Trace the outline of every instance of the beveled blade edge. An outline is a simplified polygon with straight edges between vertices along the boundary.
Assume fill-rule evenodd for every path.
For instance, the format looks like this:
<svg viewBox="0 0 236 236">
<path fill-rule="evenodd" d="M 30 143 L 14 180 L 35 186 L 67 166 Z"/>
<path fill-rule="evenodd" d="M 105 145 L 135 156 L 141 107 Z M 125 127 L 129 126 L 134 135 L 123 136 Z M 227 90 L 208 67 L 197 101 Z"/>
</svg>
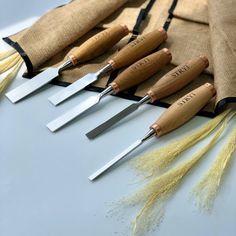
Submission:
<svg viewBox="0 0 236 236">
<path fill-rule="evenodd" d="M 136 142 L 131 145 L 115 157 L 110 161 L 95 172 L 91 175 L 88 177 L 90 181 L 92 181 L 96 179 L 101 175 L 103 174 L 114 165 L 120 161 L 130 153 L 142 144 L 142 140 L 137 140 Z"/>
<path fill-rule="evenodd" d="M 5 94 L 6 97 L 13 103 L 15 103 L 19 101 L 28 96 L 34 92 L 50 82 L 55 78 L 58 76 L 58 68 L 50 68 L 45 71 L 41 73 L 33 78 L 26 82 L 25 82 L 19 86 Z"/>
<path fill-rule="evenodd" d="M 93 139 L 100 135 L 101 134 L 106 130 L 124 118 L 133 112 L 138 109 L 139 105 L 136 103 L 134 103 L 132 104 L 123 110 L 112 117 L 95 128 L 87 133 L 86 134 L 86 135 L 89 139 Z"/>
<path fill-rule="evenodd" d="M 76 118 L 91 108 L 95 105 L 99 103 L 99 96 L 94 96 L 89 98 L 82 103 L 76 106 L 59 117 L 47 124 L 47 127 L 51 132 L 55 132 L 60 129 L 64 126 L 69 123 Z"/>
<path fill-rule="evenodd" d="M 98 78 L 96 74 L 94 73 L 92 74 L 88 74 L 76 81 L 67 87 L 62 89 L 62 90 L 48 98 L 49 101 L 55 106 L 59 105 L 60 104 L 68 99 L 72 96 L 84 89 L 84 88 L 98 80 Z"/>
</svg>

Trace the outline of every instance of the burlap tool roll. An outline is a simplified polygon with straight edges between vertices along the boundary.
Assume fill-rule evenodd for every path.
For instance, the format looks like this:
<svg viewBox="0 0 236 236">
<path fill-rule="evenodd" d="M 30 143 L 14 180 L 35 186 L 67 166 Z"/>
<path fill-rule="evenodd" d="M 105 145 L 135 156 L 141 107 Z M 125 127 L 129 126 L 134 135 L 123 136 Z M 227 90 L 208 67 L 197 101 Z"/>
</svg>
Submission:
<svg viewBox="0 0 236 236">
<path fill-rule="evenodd" d="M 51 11 L 41 18 L 29 29 L 24 30 L 12 36 L 3 39 L 18 50 L 27 64 L 28 72 L 23 75 L 26 77 L 33 77 L 34 73 L 42 70 L 50 66 L 57 66 L 67 59 L 67 56 L 89 38 L 104 29 L 119 24 L 126 24 L 131 32 L 135 25 L 141 8 L 145 8 L 148 4 L 150 0 L 137 0 L 133 1 L 123 0 L 108 0 L 102 1 L 98 4 L 97 0 L 89 0 L 85 3 L 81 0 L 76 0 L 65 6 L 60 7 Z M 98 70 L 107 63 L 108 59 L 123 46 L 128 43 L 129 36 L 118 45 L 105 54 L 85 64 L 64 72 L 59 80 L 55 82 L 56 84 L 67 85 L 77 80 L 89 72 Z M 47 27 L 51 20 L 59 18 L 59 20 L 64 27 L 64 18 L 68 18 L 68 9 L 77 7 L 78 14 L 83 11 L 83 14 L 78 15 L 75 23 L 73 20 L 73 26 L 79 28 L 81 37 L 78 40 L 78 34 L 75 42 L 63 48 L 59 47 L 56 42 L 61 42 L 61 33 L 64 29 L 60 30 L 60 24 L 57 31 L 48 31 L 50 27 Z M 106 76 L 94 86 L 105 87 L 108 79 Z M 38 43 L 34 41 L 33 36 L 36 39 L 46 38 L 42 41 L 46 43 L 38 45 Z M 32 41 L 22 44 L 23 39 L 27 37 L 31 37 Z M 67 37 L 63 39 L 65 44 L 69 44 L 68 39 L 72 40 Z M 37 50 L 31 50 L 33 44 L 37 44 Z M 51 54 L 46 53 L 46 58 L 42 55 L 45 50 Z M 54 49 L 47 42 L 51 42 L 53 41 Z M 115 11 L 115 13 L 110 17 L 106 18 L 110 14 Z M 91 30 L 92 25 L 97 27 Z M 82 35 L 82 31 L 87 33 Z M 71 25 L 66 24 L 68 28 Z M 123 8 L 119 7 L 124 4 Z M 105 17 L 106 20 L 102 21 Z M 75 15 L 73 15 L 74 20 Z"/>
<path fill-rule="evenodd" d="M 29 74 L 32 74 L 36 70 L 44 63 L 62 50 L 70 45 L 84 35 L 125 3 L 128 1 L 126 0 L 107 0 L 99 1 L 99 5 L 97 0 L 75 0 L 65 5 L 52 10 L 43 16 L 34 24 L 28 29 L 12 37 L 4 39 L 18 50 L 25 60 Z"/>
<path fill-rule="evenodd" d="M 144 96 L 149 88 L 163 75 L 175 66 L 176 66 L 193 57 L 203 54 L 207 56 L 210 61 L 210 65 L 205 74 L 202 75 L 188 86 L 177 93 L 155 104 L 167 107 L 186 93 L 206 82 L 213 82 L 212 76 L 208 74 L 212 74 L 213 70 L 212 65 L 212 58 L 210 49 L 209 28 L 207 24 L 207 8 L 205 0 L 199 1 L 196 3 L 192 1 L 190 5 L 188 0 L 179 0 L 177 3 L 175 8 L 172 7 L 174 2 L 173 0 L 157 0 L 149 13 L 149 16 L 142 26 L 142 32 L 145 33 L 149 32 L 164 25 L 168 17 L 170 8 L 174 16 L 168 30 L 168 34 L 169 36 L 167 42 L 162 47 L 170 48 L 173 56 L 172 64 L 173 65 L 158 73 L 149 80 L 139 86 L 134 94 L 133 99 L 138 99 Z M 213 116 L 214 106 L 214 101 L 204 109 L 207 113 L 203 114 Z M 195 11 L 198 15 L 192 15 Z M 133 96 L 125 96 L 129 98 Z"/>
<path fill-rule="evenodd" d="M 216 108 L 219 112 L 227 103 L 236 103 L 236 26 L 236 13 L 235 8 L 236 4 L 236 0 L 219 0 L 217 1 L 209 0 L 209 21 L 210 27 L 211 45 L 213 57 L 213 61 L 215 82 L 217 89 L 217 104 Z"/>
<path fill-rule="evenodd" d="M 178 0 L 178 3 L 173 13 L 175 17 L 184 19 L 190 21 L 199 23 L 208 24 L 208 0 L 199 0 L 195 1 L 187 0 Z"/>
<path fill-rule="evenodd" d="M 177 10 L 176 17 L 173 18 L 168 31 L 169 38 L 165 47 L 169 47 L 173 55 L 173 65 L 179 65 L 190 58 L 200 54 L 206 54 L 211 62 L 211 54 L 209 48 L 209 29 L 205 23 L 206 19 L 205 15 L 206 9 L 203 5 L 195 4 L 194 0 L 191 5 L 191 12 L 195 12 L 195 10 L 199 13 L 198 17 L 186 14 L 186 0 L 179 1 L 173 0 L 156 0 L 144 22 L 142 22 L 141 29 L 141 33 L 147 33 L 164 25 L 169 15 L 169 9 L 172 9 L 173 16 Z M 99 24 L 101 26 L 106 28 L 116 24 L 128 24 L 131 31 L 134 26 L 142 9 L 143 9 L 152 1 L 148 0 L 138 0 L 134 1 L 130 1 L 109 17 Z M 128 42 L 124 40 L 118 45 L 106 54 L 92 61 L 88 64 L 83 65 L 77 68 L 70 70 L 64 72 L 60 80 L 65 85 L 71 83 L 80 78 L 84 75 L 90 72 L 96 71 L 106 64 L 107 60 L 113 56 L 117 49 L 123 46 Z M 78 46 L 90 36 L 96 33 L 98 29 L 91 31 L 77 41 L 75 43 L 58 54 L 40 68 L 44 68 L 48 66 L 54 66 L 62 62 L 73 48 Z M 204 75 L 184 89 L 157 104 L 160 105 L 168 106 L 185 93 L 199 85 L 212 80 L 212 77 Z M 140 99 L 146 92 L 149 86 L 150 86 L 159 79 L 162 73 L 159 73 L 148 81 L 137 88 L 137 90 L 133 93 L 123 93 L 120 96 L 130 99 Z M 105 77 L 89 88 L 90 90 L 99 91 L 107 85 L 108 81 L 108 77 Z M 212 103 L 206 110 L 212 114 L 214 106 Z M 177 2 L 176 8 L 172 8 L 174 2 Z M 208 73 L 212 73 L 212 67 L 209 67 Z M 199 2 L 205 3 L 205 1 L 203 0 Z M 203 24 L 198 22 L 204 22 Z"/>
<path fill-rule="evenodd" d="M 134 27 L 141 9 L 146 7 L 150 0 L 137 0 L 135 1 L 129 1 L 121 8 L 113 14 L 98 25 L 97 27 L 90 31 L 74 43 L 61 51 L 56 55 L 41 66 L 40 69 L 44 69 L 50 66 L 56 66 L 66 60 L 67 56 L 89 38 L 99 32 L 104 28 L 107 28 L 119 24 L 123 24 L 127 25 L 131 32 Z M 62 76 L 54 83 L 64 86 L 72 83 L 79 79 L 88 73 L 97 71 L 107 64 L 107 63 L 117 52 L 120 49 L 127 44 L 131 36 L 131 34 L 127 37 L 110 50 L 104 54 L 84 64 L 80 64 L 79 66 L 62 72 Z M 97 91 L 101 91 L 101 89 L 105 88 L 108 82 L 109 76 L 106 76 L 91 86 L 90 85 L 89 90 Z M 129 13 L 129 18 L 127 21 L 127 12 L 132 13 L 131 16 Z"/>
<path fill-rule="evenodd" d="M 142 24 L 142 33 L 147 33 L 164 25 L 168 17 L 170 8 L 173 12 L 174 17 L 168 30 L 169 37 L 166 43 L 161 47 L 169 47 L 173 55 L 172 66 L 168 67 L 163 71 L 158 73 L 149 80 L 138 87 L 132 98 L 131 94 L 121 95 L 128 98 L 137 99 L 144 96 L 149 88 L 163 75 L 175 66 L 176 66 L 193 57 L 203 54 L 209 58 L 210 62 L 209 68 L 207 68 L 206 73 L 211 74 L 213 70 L 212 65 L 212 58 L 210 49 L 209 28 L 207 24 L 207 8 L 206 1 L 202 0 L 197 2 L 191 2 L 191 4 L 186 0 L 179 0 L 177 3 L 175 8 L 173 8 L 174 2 L 173 0 L 157 0 L 154 4 L 149 13 L 149 16 L 146 21 Z M 155 104 L 167 107 L 186 93 L 206 82 L 213 82 L 213 77 L 206 74 L 205 73 L 188 86 L 177 93 Z M 214 106 L 214 100 L 205 109 L 204 115 L 208 115 L 213 116 Z M 197 16 L 192 14 L 196 12 Z"/>
</svg>

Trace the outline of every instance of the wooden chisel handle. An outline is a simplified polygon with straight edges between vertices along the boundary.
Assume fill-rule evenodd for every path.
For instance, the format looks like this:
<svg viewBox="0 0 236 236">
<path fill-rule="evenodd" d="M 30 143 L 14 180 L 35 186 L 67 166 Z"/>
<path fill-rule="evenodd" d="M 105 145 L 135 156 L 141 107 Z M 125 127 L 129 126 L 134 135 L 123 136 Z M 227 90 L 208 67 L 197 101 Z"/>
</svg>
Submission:
<svg viewBox="0 0 236 236">
<path fill-rule="evenodd" d="M 112 47 L 117 43 L 124 37 L 129 33 L 129 31 L 126 25 L 117 25 L 115 26 L 107 29 L 97 34 L 89 39 L 73 52 L 73 54 L 69 56 L 73 64 L 75 65 L 79 63 L 87 61 L 105 53 L 106 51 Z"/>
<path fill-rule="evenodd" d="M 165 66 L 165 65 L 169 64 L 172 58 L 171 54 L 169 50 L 165 48 L 142 59 L 137 62 L 129 67 L 118 76 L 111 84 L 112 87 L 115 93 L 125 90 L 139 84 L 147 79 L 153 75 Z"/>
<path fill-rule="evenodd" d="M 147 93 L 151 99 L 151 102 L 155 102 L 155 101 L 168 96 L 176 92 L 184 87 L 198 77 L 209 64 L 209 63 L 208 59 L 204 56 L 201 56 L 194 58 L 184 63 L 172 70 L 160 79 Z"/>
<path fill-rule="evenodd" d="M 150 128 L 155 130 L 158 137 L 163 135 L 181 126 L 191 119 L 193 117 L 206 105 L 215 94 L 216 93 L 215 89 L 213 85 L 209 83 L 206 83 L 184 96 L 178 100 L 165 111 L 161 116 Z"/>
<path fill-rule="evenodd" d="M 147 55 L 149 54 L 155 49 L 163 42 L 167 39 L 167 34 L 165 30 L 161 28 L 161 29 L 153 31 L 145 35 L 140 36 L 135 40 L 127 45 L 119 52 L 115 55 L 113 59 L 109 61 L 109 65 L 110 63 L 114 69 L 119 69 L 130 65 Z"/>
</svg>

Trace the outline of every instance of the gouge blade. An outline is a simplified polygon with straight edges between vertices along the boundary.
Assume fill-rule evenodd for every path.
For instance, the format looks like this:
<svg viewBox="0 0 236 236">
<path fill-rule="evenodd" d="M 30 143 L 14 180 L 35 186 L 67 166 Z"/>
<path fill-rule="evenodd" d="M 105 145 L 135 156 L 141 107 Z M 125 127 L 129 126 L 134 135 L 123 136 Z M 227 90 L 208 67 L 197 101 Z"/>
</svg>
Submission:
<svg viewBox="0 0 236 236">
<path fill-rule="evenodd" d="M 50 97 L 49 96 L 49 100 L 53 105 L 57 106 L 58 105 L 69 98 L 89 85 L 95 82 L 98 78 L 97 74 L 96 73 L 92 74 L 88 74 L 77 81 L 73 83 L 67 87 L 63 89 L 54 95 Z"/>
<path fill-rule="evenodd" d="M 41 73 L 32 79 L 24 83 L 18 87 L 5 94 L 8 99 L 13 103 L 15 103 L 21 100 L 32 93 L 38 89 L 42 87 L 51 81 L 59 75 L 58 72 L 59 71 L 58 68 L 50 68 L 45 71 Z"/>
<path fill-rule="evenodd" d="M 86 111 L 94 106 L 99 103 L 102 98 L 112 93 L 113 91 L 113 89 L 110 85 L 109 87 L 99 94 L 94 96 L 89 97 L 89 98 L 82 103 L 76 106 L 70 110 L 66 113 L 61 116 L 48 124 L 47 127 L 48 127 L 50 131 L 54 132 L 61 128 L 68 123 L 73 120 Z"/>
<path fill-rule="evenodd" d="M 143 141 L 142 140 L 138 140 L 126 149 L 121 153 L 114 158 L 109 162 L 94 173 L 90 176 L 89 175 L 89 180 L 93 181 L 109 169 L 115 164 L 120 161 L 135 149 L 141 145 Z"/>
<path fill-rule="evenodd" d="M 138 109 L 139 108 L 139 104 L 137 103 L 133 103 L 135 104 L 132 104 L 128 107 L 123 110 L 111 118 L 106 121 L 89 132 L 85 135 L 90 139 L 93 139 L 100 135 L 104 131 L 115 124 L 122 119 Z"/>
</svg>

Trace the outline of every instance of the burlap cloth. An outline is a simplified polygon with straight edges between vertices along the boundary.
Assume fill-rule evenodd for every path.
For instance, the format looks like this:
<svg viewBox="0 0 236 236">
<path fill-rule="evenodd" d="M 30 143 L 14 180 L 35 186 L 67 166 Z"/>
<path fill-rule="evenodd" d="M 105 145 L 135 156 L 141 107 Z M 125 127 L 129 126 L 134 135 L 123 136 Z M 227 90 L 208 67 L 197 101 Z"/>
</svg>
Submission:
<svg viewBox="0 0 236 236">
<path fill-rule="evenodd" d="M 225 103 L 236 102 L 236 83 L 234 70 L 236 62 L 235 54 L 236 42 L 235 26 L 236 16 L 233 9 L 236 0 L 218 1 L 209 0 L 209 5 L 207 0 L 192 1 L 188 0 L 151 0 L 152 6 L 145 19 L 140 26 L 140 34 L 144 34 L 164 25 L 173 17 L 168 29 L 168 33 L 169 37 L 167 41 L 162 47 L 169 47 L 173 55 L 172 65 L 168 66 L 147 81 L 131 92 L 126 92 L 119 95 L 127 98 L 137 100 L 144 96 L 149 87 L 155 83 L 161 76 L 172 68 L 195 56 L 203 54 L 209 58 L 210 64 L 209 68 L 198 78 L 188 86 L 177 93 L 157 103 L 158 105 L 167 106 L 189 91 L 206 82 L 213 82 L 213 74 L 214 74 L 217 91 L 217 95 L 216 102 L 212 101 L 204 110 L 207 115 L 213 115 L 216 110 L 218 111 L 224 107 Z M 93 0 L 75 0 L 64 6 L 54 9 L 39 19 L 32 27 L 5 39 L 9 43 L 19 51 L 25 59 L 28 69 L 28 74 L 31 75 L 37 70 L 57 65 L 67 58 L 67 55 L 87 39 L 101 30 L 117 24 L 126 24 L 131 32 L 137 25 L 137 20 L 140 15 L 141 10 L 150 7 L 150 0 L 105 0 L 101 1 Z M 89 72 L 95 72 L 107 63 L 108 60 L 122 47 L 128 42 L 130 36 L 123 40 L 116 46 L 107 53 L 85 64 L 64 72 L 56 82 L 65 85 L 69 84 L 79 79 Z M 104 77 L 88 89 L 99 91 L 106 86 L 110 82 L 109 77 Z"/>
<path fill-rule="evenodd" d="M 217 99 L 216 109 L 219 110 L 223 107 L 228 103 L 236 103 L 236 26 L 236 0 L 219 0 L 217 1 L 209 0 L 209 14 L 211 47 L 212 51 L 213 59 L 214 74 L 215 84 L 218 92 Z"/>
</svg>

